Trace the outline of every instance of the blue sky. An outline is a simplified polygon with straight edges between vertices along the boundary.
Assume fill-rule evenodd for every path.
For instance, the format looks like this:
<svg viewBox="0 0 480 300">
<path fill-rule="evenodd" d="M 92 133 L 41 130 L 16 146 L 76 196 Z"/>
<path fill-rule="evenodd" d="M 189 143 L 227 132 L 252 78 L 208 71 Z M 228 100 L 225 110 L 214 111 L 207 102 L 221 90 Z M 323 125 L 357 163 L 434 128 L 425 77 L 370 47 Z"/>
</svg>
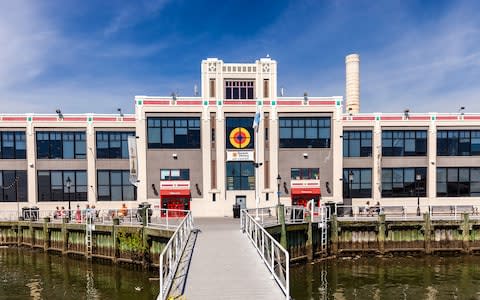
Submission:
<svg viewBox="0 0 480 300">
<path fill-rule="evenodd" d="M 227 62 L 251 62 L 268 54 L 278 61 L 278 85 L 285 88 L 287 96 L 301 96 L 305 90 L 312 96 L 344 95 L 344 56 L 355 51 L 361 55 L 361 112 L 400 112 L 407 108 L 412 112 L 456 112 L 460 106 L 466 106 L 466 112 L 480 112 L 480 1 L 364 1 L 360 0 L 304 1 L 200 1 L 172 0 L 102 1 L 20 0 L 0 2 L 0 104 L 4 113 L 53 113 L 58 106 L 65 113 L 114 113 L 119 106 L 126 112 L 133 112 L 134 95 L 167 95 L 176 90 L 182 96 L 192 96 L 194 84 L 200 84 L 200 60 L 209 57 L 217 57 Z"/>
</svg>

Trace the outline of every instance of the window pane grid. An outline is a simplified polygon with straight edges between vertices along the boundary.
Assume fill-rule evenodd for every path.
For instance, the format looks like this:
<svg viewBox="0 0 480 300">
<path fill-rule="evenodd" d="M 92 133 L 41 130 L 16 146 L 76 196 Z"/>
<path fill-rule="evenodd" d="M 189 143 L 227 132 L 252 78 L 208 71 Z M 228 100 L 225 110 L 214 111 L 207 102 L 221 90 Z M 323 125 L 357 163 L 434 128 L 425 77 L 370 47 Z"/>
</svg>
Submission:
<svg viewBox="0 0 480 300">
<path fill-rule="evenodd" d="M 26 147 L 25 132 L 17 131 L 4 131 L 0 133 L 0 159 L 26 159 Z"/>
<path fill-rule="evenodd" d="M 351 198 L 370 198 L 372 194 L 372 173 L 371 169 L 365 168 L 354 169 L 352 168 L 343 168 L 343 193 L 344 197 Z M 349 176 L 350 172 L 352 175 L 352 180 L 353 181 L 349 182 Z"/>
<path fill-rule="evenodd" d="M 330 118 L 326 117 L 320 117 L 314 118 L 302 117 L 300 118 L 280 118 L 279 127 L 279 136 L 280 148 L 330 148 Z"/>
<path fill-rule="evenodd" d="M 344 131 L 343 136 L 344 157 L 370 157 L 372 154 L 372 131 Z"/>
<path fill-rule="evenodd" d="M 227 162 L 226 167 L 227 172 L 226 176 L 227 186 L 227 190 L 255 190 L 255 177 L 254 166 L 253 162 Z"/>
<path fill-rule="evenodd" d="M 97 197 L 97 201 L 132 201 L 136 200 L 136 187 L 130 183 L 129 178 L 129 170 L 97 170 L 97 190 L 98 188 Z"/>
<path fill-rule="evenodd" d="M 17 198 L 19 202 L 28 202 L 27 192 L 28 188 L 27 183 L 27 171 L 23 170 L 0 170 L 0 184 L 2 187 L 0 190 L 0 202 L 17 202 Z M 18 190 L 16 181 L 15 181 L 18 176 Z"/>
<path fill-rule="evenodd" d="M 437 197 L 461 197 L 480 196 L 480 168 L 476 167 L 465 167 L 461 168 L 450 167 L 446 168 L 437 168 Z"/>
<path fill-rule="evenodd" d="M 200 149 L 200 118 L 156 118 L 148 118 L 147 120 L 148 148 L 166 148 L 189 149 Z"/>
<path fill-rule="evenodd" d="M 37 132 L 36 135 L 37 159 L 86 159 L 86 137 L 85 132 Z"/>
<path fill-rule="evenodd" d="M 382 156 L 426 156 L 427 152 L 427 135 L 425 130 L 419 131 L 397 131 L 387 130 L 382 132 Z"/>
<path fill-rule="evenodd" d="M 473 156 L 480 155 L 480 131 L 476 130 L 442 130 L 437 132 L 437 155 L 442 156 Z"/>
<path fill-rule="evenodd" d="M 426 168 L 382 168 L 382 197 L 414 197 L 418 196 L 422 197 L 426 197 Z M 417 176 L 420 176 L 420 180 L 416 180 Z"/>
<path fill-rule="evenodd" d="M 96 134 L 96 138 L 97 158 L 114 159 L 128 159 L 128 136 L 135 136 L 135 132 L 119 132 L 101 131 L 97 131 Z"/>
<path fill-rule="evenodd" d="M 53 171 L 37 171 L 38 191 L 38 202 L 57 201 L 87 201 L 87 172 L 78 170 L 57 170 Z M 68 178 L 70 178 L 70 189 L 67 185 Z"/>
</svg>

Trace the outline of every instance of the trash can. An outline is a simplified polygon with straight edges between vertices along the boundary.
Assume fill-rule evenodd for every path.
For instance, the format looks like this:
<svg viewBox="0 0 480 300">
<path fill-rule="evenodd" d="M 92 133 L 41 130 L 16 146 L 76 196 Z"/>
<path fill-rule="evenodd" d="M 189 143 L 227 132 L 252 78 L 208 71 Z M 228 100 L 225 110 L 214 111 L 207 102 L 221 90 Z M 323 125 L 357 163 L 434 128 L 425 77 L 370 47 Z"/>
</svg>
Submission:
<svg viewBox="0 0 480 300">
<path fill-rule="evenodd" d="M 137 218 L 140 222 L 144 223 L 143 220 L 145 219 L 145 215 L 148 215 L 148 221 L 150 224 L 151 220 L 151 217 L 153 212 L 151 208 L 151 204 L 147 202 L 143 202 L 138 205 L 137 214 Z"/>
<path fill-rule="evenodd" d="M 240 205 L 238 204 L 234 204 L 233 207 L 233 217 L 236 218 L 240 218 Z"/>
</svg>

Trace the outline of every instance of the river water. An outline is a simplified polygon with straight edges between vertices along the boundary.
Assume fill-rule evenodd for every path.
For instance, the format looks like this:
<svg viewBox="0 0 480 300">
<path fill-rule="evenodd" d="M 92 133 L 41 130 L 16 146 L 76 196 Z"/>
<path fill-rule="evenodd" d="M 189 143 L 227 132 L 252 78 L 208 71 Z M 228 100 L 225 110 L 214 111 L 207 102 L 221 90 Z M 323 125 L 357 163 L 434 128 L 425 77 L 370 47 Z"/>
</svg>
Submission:
<svg viewBox="0 0 480 300">
<path fill-rule="evenodd" d="M 73 299 L 77 300 L 88 299 L 132 299 L 136 300 L 151 299 L 156 299 L 159 289 L 158 280 L 150 282 L 149 278 L 158 278 L 158 273 L 151 273 L 122 266 L 108 265 L 110 264 L 87 263 L 84 258 L 75 259 L 53 254 L 26 249 L 1 248 L 0 253 L 0 299 L 13 299 L 17 300 L 26 299 Z"/>
<path fill-rule="evenodd" d="M 323 262 L 301 266 L 291 267 L 291 295 L 295 300 L 308 299 L 480 299 L 480 257 L 475 256 L 442 257 L 434 256 L 427 256 L 423 257 L 378 257 L 328 260 Z"/>
</svg>

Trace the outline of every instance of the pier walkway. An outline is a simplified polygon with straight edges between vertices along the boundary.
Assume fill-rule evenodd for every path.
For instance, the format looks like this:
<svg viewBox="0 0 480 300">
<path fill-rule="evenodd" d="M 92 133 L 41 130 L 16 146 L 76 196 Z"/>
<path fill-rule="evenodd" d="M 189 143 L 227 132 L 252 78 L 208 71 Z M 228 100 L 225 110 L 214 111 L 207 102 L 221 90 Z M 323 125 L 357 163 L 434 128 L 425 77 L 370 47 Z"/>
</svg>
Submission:
<svg viewBox="0 0 480 300">
<path fill-rule="evenodd" d="M 241 232 L 239 219 L 225 218 L 195 218 L 195 224 L 201 231 L 198 235 L 189 270 L 184 294 L 188 300 L 207 299 L 253 299 L 276 300 L 286 298 L 254 247 L 245 235 Z"/>
</svg>

